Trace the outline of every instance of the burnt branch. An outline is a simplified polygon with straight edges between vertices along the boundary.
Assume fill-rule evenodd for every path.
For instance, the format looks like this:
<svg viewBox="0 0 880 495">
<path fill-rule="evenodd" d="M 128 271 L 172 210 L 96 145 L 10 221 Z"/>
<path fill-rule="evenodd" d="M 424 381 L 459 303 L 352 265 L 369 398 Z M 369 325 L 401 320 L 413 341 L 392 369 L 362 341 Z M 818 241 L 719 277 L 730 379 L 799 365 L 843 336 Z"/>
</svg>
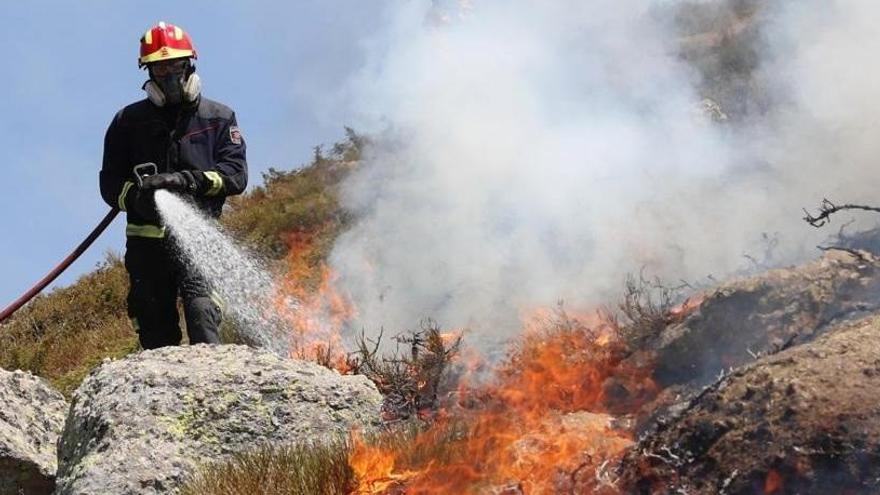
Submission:
<svg viewBox="0 0 880 495">
<path fill-rule="evenodd" d="M 668 323 L 667 319 L 675 295 L 682 290 L 683 286 L 670 288 L 662 284 L 659 279 L 648 280 L 641 271 L 638 278 L 628 274 L 625 283 L 623 298 L 618 307 L 624 317 L 625 325 L 620 329 L 624 339 L 632 349 L 643 349 L 663 331 Z"/>
<path fill-rule="evenodd" d="M 864 205 L 849 204 L 837 205 L 824 198 L 819 208 L 819 215 L 813 215 L 804 208 L 805 215 L 803 219 L 812 226 L 818 228 L 830 223 L 830 216 L 837 212 L 847 210 L 859 210 L 876 212 L 880 212 L 880 207 Z"/>
<path fill-rule="evenodd" d="M 407 333 L 394 338 L 397 344 L 396 350 L 389 355 L 382 355 L 380 350 L 382 333 L 374 340 L 367 339 L 362 333 L 352 360 L 354 372 L 364 375 L 374 383 L 385 398 L 383 409 L 386 419 L 405 419 L 415 415 L 423 416 L 432 414 L 438 406 L 439 391 L 449 365 L 459 352 L 461 343 L 461 335 L 441 333 L 439 326 L 431 320 L 425 320 L 421 326 L 421 330 Z M 401 352 L 402 346 L 407 352 Z"/>
</svg>

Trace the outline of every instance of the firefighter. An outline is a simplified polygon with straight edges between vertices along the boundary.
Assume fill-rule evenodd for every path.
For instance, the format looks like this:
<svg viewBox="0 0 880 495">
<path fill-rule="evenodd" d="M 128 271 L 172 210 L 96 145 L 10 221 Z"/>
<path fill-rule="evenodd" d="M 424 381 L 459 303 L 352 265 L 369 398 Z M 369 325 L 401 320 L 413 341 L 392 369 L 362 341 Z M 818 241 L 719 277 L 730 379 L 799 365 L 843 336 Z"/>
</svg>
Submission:
<svg viewBox="0 0 880 495">
<path fill-rule="evenodd" d="M 103 163 L 99 181 L 102 198 L 111 206 L 127 212 L 125 267 L 129 275 L 128 313 L 144 349 L 180 344 L 182 339 L 177 308 L 178 294 L 182 299 L 188 337 L 191 343 L 218 343 L 222 304 L 205 279 L 178 255 L 172 233 L 164 226 L 155 206 L 154 191 L 164 189 L 183 195 L 202 211 L 215 218 L 219 217 L 226 197 L 242 193 L 247 183 L 245 144 L 232 109 L 201 96 L 199 78 L 194 63 L 198 55 L 189 35 L 177 26 L 162 21 L 144 34 L 140 41 L 139 67 L 147 70 L 149 78 L 142 87 L 148 97 L 125 107 L 115 115 L 105 135 Z M 148 162 L 156 164 L 157 173 L 143 179 L 139 185 L 134 175 L 133 167 Z"/>
</svg>

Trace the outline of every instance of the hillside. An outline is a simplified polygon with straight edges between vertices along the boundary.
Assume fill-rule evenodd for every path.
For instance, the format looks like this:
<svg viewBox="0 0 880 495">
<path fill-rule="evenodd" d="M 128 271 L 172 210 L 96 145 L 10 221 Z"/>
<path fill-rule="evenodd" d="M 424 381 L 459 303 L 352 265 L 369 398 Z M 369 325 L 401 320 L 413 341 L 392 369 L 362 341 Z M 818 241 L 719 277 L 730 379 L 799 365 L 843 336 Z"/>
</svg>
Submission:
<svg viewBox="0 0 880 495">
<path fill-rule="evenodd" d="M 242 328 L 264 336 L 261 316 L 281 313 L 280 332 L 297 342 L 280 355 L 246 346 L 175 346 L 140 353 L 125 314 L 126 273 L 117 254 L 74 284 L 39 297 L 0 329 L 0 369 L 25 369 L 47 379 L 70 400 L 55 397 L 58 409 L 68 411 L 59 442 L 34 440 L 28 419 L 15 422 L 23 444 L 57 445 L 57 493 L 240 494 L 267 493 L 371 495 L 487 493 L 508 495 L 600 493 L 880 493 L 880 410 L 870 398 L 880 383 L 880 255 L 878 230 L 863 232 L 847 223 L 823 242 L 821 256 L 808 243 L 804 256 L 773 256 L 782 236 L 760 218 L 763 256 L 727 243 L 745 235 L 737 218 L 753 211 L 724 208 L 697 222 L 714 201 L 744 205 L 755 188 L 762 209 L 771 210 L 774 190 L 762 174 L 733 195 L 689 193 L 706 186 L 701 179 L 684 181 L 688 216 L 663 218 L 662 237 L 614 236 L 594 250 L 590 236 L 566 237 L 566 229 L 542 229 L 557 218 L 590 214 L 573 203 L 553 203 L 552 215 L 516 216 L 518 203 L 541 209 L 523 195 L 542 192 L 526 178 L 551 178 L 553 199 L 589 194 L 594 175 L 553 177 L 556 156 L 535 155 L 539 173 L 516 167 L 518 143 L 484 144 L 497 130 L 465 127 L 466 141 L 438 139 L 409 150 L 405 141 L 419 142 L 418 133 L 369 143 L 348 128 L 345 142 L 315 152 L 311 163 L 292 171 L 268 170 L 261 186 L 231 200 L 221 226 L 270 266 L 274 277 L 250 284 L 279 290 L 283 298 L 242 297 L 259 317 L 223 330 L 224 343 L 248 343 Z M 697 139 L 704 126 L 739 144 L 752 137 L 750 126 L 773 118 L 782 103 L 762 74 L 771 60 L 761 46 L 772 16 L 765 0 L 693 1 L 656 5 L 677 28 L 678 54 L 696 91 L 675 102 L 689 105 L 677 118 L 698 121 L 684 137 Z M 564 264 L 618 249 L 629 263 L 629 246 L 660 252 L 667 240 L 690 262 L 719 272 L 696 280 L 684 262 L 654 277 L 652 265 L 606 263 L 612 287 L 600 297 L 556 300 L 506 290 L 517 285 L 549 286 L 549 290 L 589 291 L 603 278 Z M 639 213 L 668 203 L 649 201 L 630 211 L 620 203 L 651 194 L 628 186 L 601 208 L 602 216 L 621 209 L 620 225 L 603 225 L 616 233 L 640 230 Z M 736 155 L 748 165 L 711 178 L 709 186 L 736 181 L 766 164 Z M 546 236 L 550 263 L 542 263 L 540 248 L 505 258 L 499 251 Z M 504 297 L 480 299 L 496 275 L 515 270 L 517 262 L 529 267 L 525 277 L 499 277 Z M 678 191 L 675 177 L 652 165 L 650 191 Z M 816 194 L 848 196 L 808 176 L 809 191 L 798 191 L 806 203 Z M 477 308 L 464 324 L 435 309 L 446 305 Z M 22 373 L 9 373 L 12 392 L 43 383 Z M 497 324 L 491 313 L 512 300 L 515 324 Z M 777 224 L 812 229 L 786 208 L 779 208 Z M 356 247 L 370 254 L 346 266 L 350 239 L 371 241 Z M 459 237 L 472 224 L 504 235 Z M 826 200 L 817 220 L 807 211 L 807 222 L 822 224 L 835 206 Z M 351 274 L 379 274 L 379 284 L 358 284 Z M 446 155 L 449 149 L 476 144 L 479 154 Z M 460 257 L 468 277 L 443 279 L 454 267 Z M 530 135 L 522 141 L 536 148 L 553 148 L 553 143 Z M 363 331 L 343 349 L 339 329 Z M 479 338 L 496 329 L 504 340 L 486 347 Z M 32 418 L 39 405 L 23 404 L 17 418 Z M 360 320 L 371 301 L 380 301 L 375 318 Z M 723 267 L 729 257 L 744 258 L 752 265 Z M 797 153 L 778 160 L 799 165 L 809 159 Z M 424 312 L 394 320 L 395 308 Z M 681 158 L 681 170 L 715 162 L 701 157 L 696 166 Z M 640 106 L 635 121 L 650 120 L 650 108 Z M 357 215 L 342 208 L 343 182 L 347 204 L 357 204 Z M 724 154 L 715 139 L 701 152 Z M 421 317 L 435 317 L 414 330 L 405 326 Z M 699 251 L 675 241 L 700 238 Z M 499 219 L 478 215 L 494 208 L 506 214 Z M 496 257 L 516 261 L 485 269 Z M 779 184 L 798 182 L 780 169 Z M 679 230 L 677 223 L 690 222 L 704 228 Z M 676 150 L 663 139 L 655 153 Z M 565 160 L 566 170 L 591 168 Z M 419 298 L 426 287 L 445 291 Z M 527 237 L 511 236 L 521 222 Z M 493 185 L 469 190 L 466 181 Z M 531 186 L 517 190 L 511 176 Z M 443 254 L 432 264 L 430 249 Z M 212 253 L 211 263 L 230 258 Z M 563 189 L 560 178 L 579 187 Z M 462 208 L 444 209 L 445 199 Z M 468 222 L 443 222 L 461 215 Z M 427 169 L 407 167 L 425 161 Z"/>
</svg>

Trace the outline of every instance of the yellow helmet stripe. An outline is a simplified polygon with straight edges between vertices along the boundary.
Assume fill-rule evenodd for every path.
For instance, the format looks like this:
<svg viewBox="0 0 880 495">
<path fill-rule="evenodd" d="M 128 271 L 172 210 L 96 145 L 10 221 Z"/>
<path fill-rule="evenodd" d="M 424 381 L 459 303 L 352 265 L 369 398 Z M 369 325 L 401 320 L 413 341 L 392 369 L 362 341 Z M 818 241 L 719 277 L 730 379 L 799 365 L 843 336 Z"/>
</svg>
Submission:
<svg viewBox="0 0 880 495">
<path fill-rule="evenodd" d="M 144 35 L 144 43 L 149 45 L 152 44 L 152 30 L 148 30 Z"/>
<path fill-rule="evenodd" d="M 183 38 L 183 32 L 179 27 L 175 26 L 174 31 L 174 35 L 176 40 L 182 40 Z"/>
<path fill-rule="evenodd" d="M 140 58 L 140 63 L 145 64 L 162 60 L 166 60 L 193 56 L 193 50 L 178 49 L 163 47 L 163 48 Z"/>
</svg>

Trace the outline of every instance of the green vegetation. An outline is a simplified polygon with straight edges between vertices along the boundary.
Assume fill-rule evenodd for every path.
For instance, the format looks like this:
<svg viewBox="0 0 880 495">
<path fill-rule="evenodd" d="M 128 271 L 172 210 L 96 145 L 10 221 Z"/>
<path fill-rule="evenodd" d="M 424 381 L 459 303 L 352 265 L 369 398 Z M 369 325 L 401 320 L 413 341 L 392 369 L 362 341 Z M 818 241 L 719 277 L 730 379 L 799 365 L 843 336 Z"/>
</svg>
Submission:
<svg viewBox="0 0 880 495">
<path fill-rule="evenodd" d="M 0 326 L 0 368 L 26 370 L 47 379 L 65 395 L 70 395 L 90 370 L 104 359 L 121 357 L 138 349 L 137 337 L 130 325 L 126 312 L 127 274 L 119 256 L 110 253 L 100 266 L 71 285 L 37 297 L 12 318 Z M 311 246 L 308 268 L 317 269 L 329 251 L 335 238 L 348 221 L 348 216 L 341 211 L 337 197 L 338 185 L 359 159 L 363 139 L 347 128 L 347 141 L 334 145 L 327 155 L 318 147 L 312 162 L 300 169 L 283 173 L 272 169 L 263 176 L 264 184 L 239 197 L 231 198 L 229 210 L 224 216 L 223 224 L 233 235 L 270 260 L 277 260 L 286 256 L 292 233 L 309 234 Z"/>
</svg>

